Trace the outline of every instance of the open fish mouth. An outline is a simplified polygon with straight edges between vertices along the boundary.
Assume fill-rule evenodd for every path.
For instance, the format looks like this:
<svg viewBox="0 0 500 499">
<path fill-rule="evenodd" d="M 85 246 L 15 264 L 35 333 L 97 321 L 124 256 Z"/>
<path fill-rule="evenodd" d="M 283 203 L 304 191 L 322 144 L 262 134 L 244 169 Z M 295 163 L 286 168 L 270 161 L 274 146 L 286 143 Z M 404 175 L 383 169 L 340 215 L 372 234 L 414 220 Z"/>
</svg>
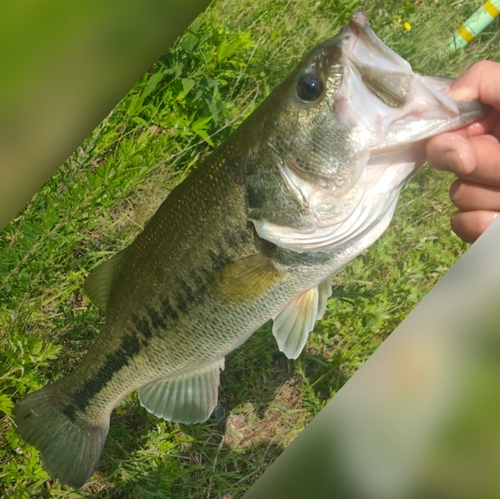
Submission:
<svg viewBox="0 0 500 499">
<path fill-rule="evenodd" d="M 348 25 L 341 34 L 342 44 L 350 61 L 354 64 L 367 88 L 384 103 L 390 107 L 395 108 L 401 107 L 408 103 L 413 97 L 414 93 L 413 77 L 414 75 L 410 64 L 381 41 L 375 34 L 371 28 L 367 18 L 361 11 L 353 15 Z"/>
<path fill-rule="evenodd" d="M 466 101 L 458 102 L 445 96 L 454 80 L 450 78 L 427 76 L 421 76 L 414 73 L 409 63 L 381 41 L 373 31 L 365 15 L 361 12 L 357 12 L 352 17 L 349 23 L 339 35 L 344 69 L 343 81 L 336 96 L 335 115 L 338 122 L 351 129 L 356 128 L 360 130 L 362 140 L 368 140 L 374 153 L 381 152 L 396 146 L 400 147 L 459 127 L 486 114 L 490 108 L 478 102 Z"/>
</svg>

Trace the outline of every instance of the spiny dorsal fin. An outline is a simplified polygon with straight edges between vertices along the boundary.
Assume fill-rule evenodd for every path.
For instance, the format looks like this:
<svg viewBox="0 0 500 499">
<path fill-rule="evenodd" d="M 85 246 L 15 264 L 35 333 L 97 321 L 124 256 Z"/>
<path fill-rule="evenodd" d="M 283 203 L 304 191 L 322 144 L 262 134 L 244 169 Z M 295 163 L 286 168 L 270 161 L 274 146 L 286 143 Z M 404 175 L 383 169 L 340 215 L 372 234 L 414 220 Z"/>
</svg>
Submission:
<svg viewBox="0 0 500 499">
<path fill-rule="evenodd" d="M 265 293 L 284 277 L 285 271 L 279 270 L 275 266 L 270 258 L 261 253 L 257 253 L 231 262 L 213 273 L 210 285 L 215 297 L 219 298 L 234 304 L 239 304 L 251 301 Z"/>
<path fill-rule="evenodd" d="M 217 404 L 220 375 L 220 370 L 224 368 L 224 357 L 187 373 L 174 378 L 160 379 L 143 386 L 139 391 L 140 402 L 147 410 L 157 416 L 170 421 L 189 424 L 194 423 L 200 423 L 206 421 L 210 416 Z"/>
<path fill-rule="evenodd" d="M 298 296 L 290 303 L 274 318 L 273 329 L 273 333 L 277 341 L 280 350 L 290 359 L 296 359 L 300 354 L 307 340 L 309 333 L 313 330 L 316 320 L 321 318 L 326 308 L 326 303 L 329 296 L 331 296 L 331 282 L 329 277 L 323 281 L 317 286 L 310 289 Z"/>
<path fill-rule="evenodd" d="M 93 303 L 105 312 L 107 303 L 114 279 L 115 278 L 118 266 L 123 256 L 123 250 L 109 260 L 105 262 L 91 272 L 85 281 L 83 289 Z"/>
</svg>

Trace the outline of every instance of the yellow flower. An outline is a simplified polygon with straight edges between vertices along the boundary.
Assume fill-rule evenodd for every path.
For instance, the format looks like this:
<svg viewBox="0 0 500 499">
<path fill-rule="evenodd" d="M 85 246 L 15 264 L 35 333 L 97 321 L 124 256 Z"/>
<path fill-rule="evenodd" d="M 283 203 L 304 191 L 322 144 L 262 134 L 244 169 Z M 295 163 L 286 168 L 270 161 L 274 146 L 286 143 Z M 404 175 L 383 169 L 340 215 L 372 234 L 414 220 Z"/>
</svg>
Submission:
<svg viewBox="0 0 500 499">
<path fill-rule="evenodd" d="M 412 28 L 411 24 L 407 22 L 404 23 L 404 28 L 408 31 L 410 31 Z"/>
</svg>

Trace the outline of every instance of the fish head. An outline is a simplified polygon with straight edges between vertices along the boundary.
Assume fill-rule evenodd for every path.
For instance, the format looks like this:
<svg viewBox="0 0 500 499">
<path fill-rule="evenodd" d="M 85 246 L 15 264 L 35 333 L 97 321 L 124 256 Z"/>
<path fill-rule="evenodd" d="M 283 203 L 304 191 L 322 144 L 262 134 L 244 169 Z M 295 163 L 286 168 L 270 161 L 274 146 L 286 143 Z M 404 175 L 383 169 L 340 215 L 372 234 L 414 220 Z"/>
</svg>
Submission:
<svg viewBox="0 0 500 499">
<path fill-rule="evenodd" d="M 488 112 L 488 107 L 474 101 L 457 102 L 445 95 L 454 80 L 448 78 L 424 77 L 414 73 L 409 63 L 387 46 L 376 36 L 364 14 L 359 12 L 353 15 L 348 25 L 336 36 L 320 44 L 307 54 L 299 65 L 275 90 L 264 103 L 259 118 L 261 124 L 260 137 L 261 167 L 249 171 L 248 183 L 251 190 L 249 214 L 260 236 L 280 246 L 297 251 L 331 251 L 356 238 L 365 238 L 367 246 L 383 232 L 391 219 L 399 193 L 406 180 L 425 160 L 425 140 L 439 133 L 455 129 L 480 118 Z M 260 189 L 262 196 L 254 195 Z"/>
</svg>

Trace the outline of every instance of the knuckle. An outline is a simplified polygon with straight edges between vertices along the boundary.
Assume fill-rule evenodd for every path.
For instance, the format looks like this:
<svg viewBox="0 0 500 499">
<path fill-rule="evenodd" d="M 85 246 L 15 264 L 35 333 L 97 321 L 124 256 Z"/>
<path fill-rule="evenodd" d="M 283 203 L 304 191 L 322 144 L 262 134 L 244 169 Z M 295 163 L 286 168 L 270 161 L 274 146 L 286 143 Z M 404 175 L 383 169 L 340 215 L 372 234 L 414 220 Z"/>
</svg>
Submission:
<svg viewBox="0 0 500 499">
<path fill-rule="evenodd" d="M 495 69 L 499 69 L 500 68 L 500 64 L 496 63 L 492 61 L 484 60 L 476 62 L 472 65 L 469 71 L 476 73 L 477 75 L 481 75 L 485 73 L 485 72 L 489 72 Z"/>
<path fill-rule="evenodd" d="M 452 203 L 456 206 L 462 204 L 464 193 L 464 182 L 458 179 L 451 184 L 449 192 L 450 199 Z"/>
</svg>

